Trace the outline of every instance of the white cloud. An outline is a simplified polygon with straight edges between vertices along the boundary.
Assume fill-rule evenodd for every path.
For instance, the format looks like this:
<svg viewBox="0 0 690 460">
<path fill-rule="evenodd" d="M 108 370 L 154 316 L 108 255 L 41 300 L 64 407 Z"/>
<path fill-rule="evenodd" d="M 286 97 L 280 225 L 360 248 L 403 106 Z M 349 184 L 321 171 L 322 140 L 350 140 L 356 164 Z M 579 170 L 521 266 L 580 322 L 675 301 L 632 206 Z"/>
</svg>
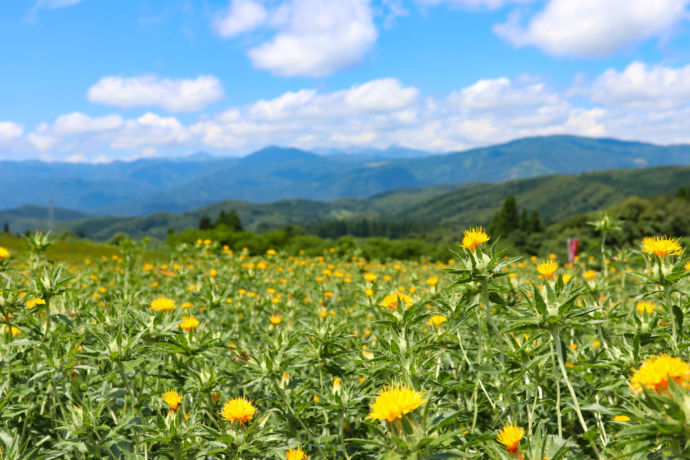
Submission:
<svg viewBox="0 0 690 460">
<path fill-rule="evenodd" d="M 241 148 L 247 150 L 269 144 L 292 145 L 299 147 L 367 145 L 375 147 L 386 147 L 392 144 L 432 150 L 442 150 L 503 141 L 528 134 L 558 132 L 558 127 L 567 121 L 571 113 L 570 105 L 544 84 L 534 78 L 521 77 L 514 80 L 503 78 L 482 81 L 461 90 L 444 99 L 422 98 L 417 88 L 405 86 L 397 79 L 389 78 L 375 80 L 338 91 L 322 92 L 312 89 L 287 92 L 273 99 L 258 101 L 245 107 L 231 109 L 210 120 L 205 120 L 190 128 L 209 147 Z"/>
<path fill-rule="evenodd" d="M 213 21 L 214 28 L 219 35 L 224 38 L 230 38 L 255 29 L 266 21 L 268 16 L 267 10 L 260 2 L 253 0 L 232 0 L 228 9 L 218 14 Z"/>
<path fill-rule="evenodd" d="M 252 105 L 248 112 L 253 119 L 268 120 L 283 119 L 299 113 L 304 115 L 305 111 L 312 111 L 315 106 L 313 102 L 317 94 L 317 90 L 301 90 L 294 92 L 287 92 L 280 96 L 271 100 L 260 100 Z M 318 111 L 315 115 L 320 115 Z"/>
<path fill-rule="evenodd" d="M 117 114 L 97 117 L 78 112 L 60 116 L 52 123 L 42 123 L 25 135 L 22 127 L 14 122 L 0 122 L 0 138 L 3 152 L 30 152 L 73 161 L 94 161 L 95 155 L 105 155 L 109 159 L 132 159 L 155 154 L 162 156 L 204 149 L 232 155 L 247 153 L 271 144 L 304 148 L 364 146 L 384 148 L 392 144 L 432 151 L 444 151 L 494 144 L 528 136 L 558 134 L 613 137 L 667 143 L 690 141 L 690 91 L 683 82 L 690 81 L 689 68 L 673 68 L 633 63 L 621 72 L 609 70 L 588 83 L 581 79 L 577 96 L 569 97 L 569 89 L 556 90 L 535 76 L 501 77 L 478 80 L 444 97 L 423 96 L 418 89 L 391 78 L 373 80 L 346 88 L 328 91 L 310 88 L 286 92 L 273 98 L 228 108 L 216 114 L 202 114 L 186 124 L 178 118 L 148 112 L 138 117 L 126 119 Z M 583 101 L 588 94 L 592 100 Z"/>
<path fill-rule="evenodd" d="M 83 154 L 75 154 L 68 156 L 65 160 L 66 162 L 71 163 L 84 163 L 88 161 L 88 158 Z"/>
<path fill-rule="evenodd" d="M 82 0 L 38 0 L 34 5 L 33 10 L 44 9 L 57 9 L 61 8 L 70 7 L 82 2 Z"/>
<path fill-rule="evenodd" d="M 495 110 L 512 107 L 529 107 L 555 103 L 559 102 L 559 97 L 545 86 L 543 82 L 529 83 L 522 83 L 504 77 L 493 79 L 483 79 L 451 96 L 462 108 L 473 110 Z"/>
<path fill-rule="evenodd" d="M 341 90 L 330 93 L 319 94 L 316 90 L 302 90 L 294 92 L 288 92 L 272 100 L 261 100 L 250 106 L 248 114 L 255 120 L 272 120 L 302 118 L 329 118 L 360 114 L 396 111 L 404 109 L 412 105 L 417 99 L 419 92 L 415 87 L 404 87 L 399 80 L 392 78 L 385 78 L 370 81 L 360 85 L 356 85 L 346 90 Z"/>
<path fill-rule="evenodd" d="M 493 10 L 503 7 L 507 4 L 516 3 L 529 3 L 535 0 L 415 0 L 422 5 L 435 5 L 446 4 L 463 8 L 472 9 L 478 9 L 483 8 Z"/>
<path fill-rule="evenodd" d="M 571 134 L 575 134 L 594 137 L 601 137 L 607 134 L 605 126 L 602 124 L 603 118 L 606 114 L 605 110 L 598 108 L 588 110 L 584 109 L 576 109 L 572 110 L 563 127 L 563 132 Z"/>
<path fill-rule="evenodd" d="M 157 106 L 172 112 L 184 112 L 201 110 L 210 104 L 221 100 L 224 96 L 224 90 L 218 78 L 211 76 L 200 76 L 195 79 L 177 79 L 159 78 L 153 74 L 127 78 L 111 76 L 104 77 L 88 89 L 87 98 L 91 101 L 120 107 Z"/>
<path fill-rule="evenodd" d="M 53 125 L 53 131 L 59 135 L 68 135 L 92 132 L 108 131 L 120 128 L 123 124 L 123 118 L 118 114 L 114 114 L 101 117 L 92 118 L 80 112 L 74 112 L 69 114 L 63 115 L 57 118 Z"/>
<path fill-rule="evenodd" d="M 333 143 L 349 146 L 365 146 L 370 144 L 376 140 L 378 136 L 378 133 L 371 131 L 364 131 L 366 132 L 346 134 L 340 133 L 335 133 L 330 137 L 330 141 L 335 142 Z"/>
<path fill-rule="evenodd" d="M 632 62 L 621 72 L 611 69 L 607 70 L 594 81 L 591 93 L 591 99 L 595 102 L 609 106 L 620 107 L 665 109 L 681 107 L 690 103 L 690 65 L 678 68 L 667 67 L 661 65 L 649 67 L 644 62 Z"/>
<path fill-rule="evenodd" d="M 190 139 L 190 135 L 186 127 L 177 119 L 173 117 L 162 117 L 153 113 L 149 112 L 134 120 L 127 120 L 111 141 L 110 147 L 117 150 L 127 150 L 142 149 L 160 146 L 167 146 L 179 144 L 183 144 Z"/>
<path fill-rule="evenodd" d="M 244 146 L 247 141 L 234 135 L 218 123 L 211 121 L 204 121 L 195 124 L 190 127 L 190 131 L 201 138 L 201 142 L 206 145 L 218 149 L 239 148 Z"/>
<path fill-rule="evenodd" d="M 0 141 L 14 139 L 19 137 L 23 134 L 24 130 L 23 126 L 17 123 L 8 121 L 0 122 Z"/>
<path fill-rule="evenodd" d="M 268 10 L 254 0 L 234 0 L 229 9 L 217 16 L 213 23 L 215 29 L 222 37 L 233 37 L 263 25 L 273 35 L 262 43 L 249 49 L 248 55 L 254 67 L 266 70 L 281 76 L 301 76 L 320 77 L 332 74 L 359 62 L 373 46 L 378 36 L 370 0 L 289 0 Z"/>
<path fill-rule="evenodd" d="M 610 55 L 621 48 L 649 38 L 661 36 L 677 23 L 686 18 L 686 7 L 690 0 L 549 0 L 545 8 L 533 16 L 525 26 L 521 25 L 519 14 L 513 14 L 506 23 L 493 27 L 496 33 L 516 46 L 532 45 L 554 55 L 571 55 L 589 57 L 602 57 Z"/>
<path fill-rule="evenodd" d="M 349 90 L 337 93 L 335 94 L 342 97 L 347 106 L 359 112 L 385 112 L 405 108 L 415 101 L 419 93 L 417 89 L 413 87 L 403 87 L 401 83 L 396 79 L 392 78 L 374 80 L 354 87 Z"/>
<path fill-rule="evenodd" d="M 50 124 L 42 123 L 36 127 L 34 131 L 27 135 L 28 142 L 38 151 L 43 152 L 53 149 L 59 144 L 60 138 L 52 133 Z"/>
</svg>

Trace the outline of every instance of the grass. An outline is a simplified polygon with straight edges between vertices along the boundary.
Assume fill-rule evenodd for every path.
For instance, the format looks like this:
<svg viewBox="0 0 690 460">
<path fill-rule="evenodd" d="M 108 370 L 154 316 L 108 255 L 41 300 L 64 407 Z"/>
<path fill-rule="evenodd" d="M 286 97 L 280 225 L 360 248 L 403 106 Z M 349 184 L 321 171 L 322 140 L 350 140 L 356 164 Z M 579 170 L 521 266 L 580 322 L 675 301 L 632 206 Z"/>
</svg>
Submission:
<svg viewBox="0 0 690 460">
<path fill-rule="evenodd" d="M 108 258 L 119 255 L 122 251 L 118 247 L 88 240 L 78 240 L 76 241 L 57 241 L 49 247 L 46 253 L 46 257 L 51 261 L 66 263 L 72 265 L 82 263 L 85 259 Z M 26 239 L 21 237 L 7 236 L 0 235 L 0 245 L 19 255 L 23 255 L 29 251 Z M 166 257 L 166 251 L 145 251 L 142 255 L 145 260 L 160 260 Z"/>
</svg>

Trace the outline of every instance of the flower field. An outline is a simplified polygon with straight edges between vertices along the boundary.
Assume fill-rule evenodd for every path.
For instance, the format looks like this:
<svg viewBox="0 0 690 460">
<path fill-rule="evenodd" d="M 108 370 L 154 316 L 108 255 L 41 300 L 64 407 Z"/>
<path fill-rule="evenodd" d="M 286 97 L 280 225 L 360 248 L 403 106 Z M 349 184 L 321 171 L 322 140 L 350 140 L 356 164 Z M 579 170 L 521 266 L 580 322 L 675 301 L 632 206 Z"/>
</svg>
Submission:
<svg viewBox="0 0 690 460">
<path fill-rule="evenodd" d="M 375 262 L 332 250 L 319 257 L 289 256 L 271 250 L 259 256 L 233 252 L 210 240 L 180 247 L 159 263 L 142 260 L 142 247 L 125 243 L 120 253 L 55 264 L 46 254 L 51 242 L 41 234 L 29 236 L 27 253 L 0 248 L 1 375 L 0 386 L 0 446 L 5 458 L 111 458 L 424 459 L 443 458 L 548 459 L 565 458 L 690 458 L 690 342 L 683 316 L 689 310 L 690 266 L 679 241 L 661 237 L 647 238 L 634 250 L 603 247 L 570 263 L 552 258 L 509 257 L 497 251 L 490 236 L 475 228 L 466 232 L 448 261 Z"/>
</svg>

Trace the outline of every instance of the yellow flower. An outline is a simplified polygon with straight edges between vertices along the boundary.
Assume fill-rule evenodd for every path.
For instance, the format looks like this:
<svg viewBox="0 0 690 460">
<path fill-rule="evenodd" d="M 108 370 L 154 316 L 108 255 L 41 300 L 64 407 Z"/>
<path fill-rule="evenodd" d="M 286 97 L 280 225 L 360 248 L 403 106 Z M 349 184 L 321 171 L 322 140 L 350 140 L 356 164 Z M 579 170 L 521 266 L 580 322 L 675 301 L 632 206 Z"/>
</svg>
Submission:
<svg viewBox="0 0 690 460">
<path fill-rule="evenodd" d="M 592 343 L 592 347 L 596 349 L 597 348 L 599 347 L 601 343 L 600 340 L 597 340 Z"/>
<path fill-rule="evenodd" d="M 182 401 L 183 397 L 176 390 L 170 390 L 162 395 L 162 399 L 168 404 L 170 411 L 175 412 L 177 411 L 179 403 Z"/>
<path fill-rule="evenodd" d="M 433 287 L 437 285 L 439 280 L 439 276 L 438 275 L 434 275 L 434 276 L 428 278 L 426 282 L 427 282 L 427 284 Z"/>
<path fill-rule="evenodd" d="M 0 246 L 0 260 L 6 259 L 10 257 L 10 255 L 9 251 L 5 248 Z"/>
<path fill-rule="evenodd" d="M 193 306 L 194 305 L 190 302 L 186 301 L 179 306 L 184 309 L 192 308 Z"/>
<path fill-rule="evenodd" d="M 270 323 L 274 326 L 276 326 L 281 323 L 282 320 L 280 316 L 274 315 L 269 318 Z"/>
<path fill-rule="evenodd" d="M 399 418 L 403 415 L 411 412 L 426 402 L 423 398 L 425 394 L 410 389 L 405 385 L 394 385 L 396 386 L 384 387 L 379 393 L 379 395 L 371 406 L 371 411 L 367 418 L 374 420 L 383 420 L 390 422 Z"/>
<path fill-rule="evenodd" d="M 507 423 L 499 432 L 496 439 L 498 442 L 504 445 L 507 451 L 513 453 L 518 451 L 519 443 L 525 433 L 524 429 L 514 424 Z"/>
<path fill-rule="evenodd" d="M 333 391 L 336 392 L 340 390 L 342 381 L 341 380 L 339 377 L 335 377 L 333 383 Z"/>
<path fill-rule="evenodd" d="M 34 299 L 29 299 L 26 303 L 26 307 L 28 308 L 32 308 L 38 305 L 45 305 L 46 303 L 44 299 L 36 298 L 32 298 Z"/>
<path fill-rule="evenodd" d="M 639 314 L 643 314 L 645 313 L 650 314 L 659 308 L 654 304 L 650 302 L 646 301 L 639 301 L 636 305 L 637 310 Z"/>
<path fill-rule="evenodd" d="M 476 227 L 464 231 L 464 234 L 461 246 L 471 251 L 475 251 L 478 246 L 488 241 L 490 238 L 485 232 L 482 227 Z"/>
<path fill-rule="evenodd" d="M 303 448 L 299 447 L 296 449 L 288 449 L 286 452 L 286 459 L 289 460 L 306 460 L 309 458 L 308 457 L 302 449 Z"/>
<path fill-rule="evenodd" d="M 167 311 L 175 309 L 175 302 L 171 299 L 161 296 L 151 302 L 150 306 L 151 310 L 158 311 Z"/>
<path fill-rule="evenodd" d="M 179 327 L 185 330 L 186 331 L 188 331 L 199 326 L 200 322 L 197 319 L 192 316 L 184 316 L 182 322 L 180 322 Z"/>
<path fill-rule="evenodd" d="M 6 325 L 4 331 L 5 329 L 5 333 L 9 334 L 13 337 L 20 333 L 20 329 L 14 326 L 12 326 Z"/>
<path fill-rule="evenodd" d="M 596 276 L 596 272 L 593 270 L 588 270 L 583 273 L 583 277 L 587 280 L 591 280 L 595 278 Z"/>
<path fill-rule="evenodd" d="M 634 370 L 633 376 L 630 379 L 630 384 L 634 392 L 638 394 L 642 392 L 644 387 L 657 392 L 665 392 L 668 387 L 668 380 L 671 378 L 684 388 L 690 388 L 690 365 L 686 362 L 676 357 L 671 357 L 664 354 L 648 358 L 644 361 L 639 369 Z"/>
<path fill-rule="evenodd" d="M 373 282 L 377 279 L 377 275 L 373 273 L 369 272 L 364 275 L 364 279 L 368 282 Z"/>
<path fill-rule="evenodd" d="M 574 275 L 570 274 L 563 274 L 561 277 L 564 283 L 568 283 L 572 277 Z"/>
<path fill-rule="evenodd" d="M 224 420 L 235 422 L 246 423 L 252 420 L 257 408 L 249 401 L 243 397 L 239 397 L 230 400 L 225 403 L 222 410 L 221 415 Z"/>
<path fill-rule="evenodd" d="M 278 253 L 273 249 L 268 249 L 266 253 L 266 254 L 270 256 L 274 256 Z"/>
<path fill-rule="evenodd" d="M 616 422 L 626 422 L 630 421 L 630 417 L 623 415 L 616 415 L 613 420 Z"/>
<path fill-rule="evenodd" d="M 447 319 L 445 316 L 441 315 L 435 315 L 431 317 L 430 317 L 427 323 L 429 325 L 437 327 L 437 328 L 441 326 Z"/>
<path fill-rule="evenodd" d="M 552 261 L 546 261 L 537 265 L 537 271 L 547 279 L 552 279 L 554 273 L 558 267 L 558 264 Z"/>
<path fill-rule="evenodd" d="M 413 304 L 412 300 L 408 295 L 400 293 L 393 293 L 385 296 L 380 305 L 385 307 L 390 310 L 394 310 L 398 307 L 400 300 L 407 307 Z"/>
<path fill-rule="evenodd" d="M 662 258 L 666 255 L 677 255 L 681 254 L 682 250 L 679 240 L 663 236 L 665 237 L 644 237 L 642 244 L 643 252 L 656 254 L 658 257 Z"/>
</svg>

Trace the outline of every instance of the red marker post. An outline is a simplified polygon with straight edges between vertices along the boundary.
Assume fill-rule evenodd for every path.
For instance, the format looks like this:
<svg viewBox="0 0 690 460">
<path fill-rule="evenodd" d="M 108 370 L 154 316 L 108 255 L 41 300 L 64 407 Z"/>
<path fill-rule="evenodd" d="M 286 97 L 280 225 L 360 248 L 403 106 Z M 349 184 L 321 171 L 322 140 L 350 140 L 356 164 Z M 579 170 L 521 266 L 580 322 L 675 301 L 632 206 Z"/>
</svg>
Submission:
<svg viewBox="0 0 690 460">
<path fill-rule="evenodd" d="M 579 244 L 579 240 L 577 239 L 569 239 L 571 238 L 567 239 L 568 253 L 568 260 L 569 262 L 573 262 L 575 258 L 578 254 Z"/>
</svg>

